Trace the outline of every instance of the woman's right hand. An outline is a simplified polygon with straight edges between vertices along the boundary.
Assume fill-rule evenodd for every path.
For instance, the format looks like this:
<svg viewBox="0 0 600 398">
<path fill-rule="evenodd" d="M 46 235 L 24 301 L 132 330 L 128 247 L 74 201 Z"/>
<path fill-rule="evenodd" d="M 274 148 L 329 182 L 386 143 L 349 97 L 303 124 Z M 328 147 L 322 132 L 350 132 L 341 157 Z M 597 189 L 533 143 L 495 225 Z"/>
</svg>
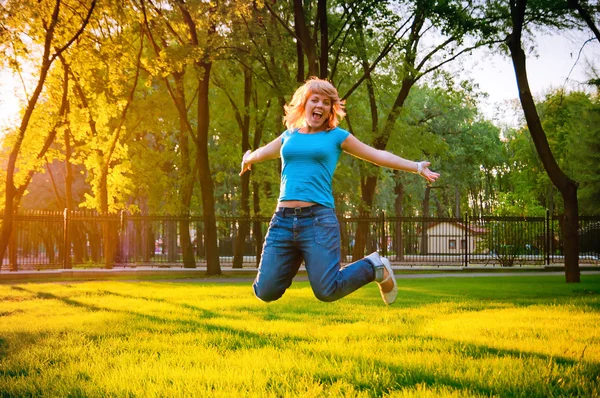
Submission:
<svg viewBox="0 0 600 398">
<path fill-rule="evenodd" d="M 251 165 L 252 164 L 248 163 L 248 159 L 253 151 L 249 150 L 243 155 L 243 159 L 241 165 L 241 172 L 239 173 L 240 177 L 244 172 L 251 170 Z"/>
</svg>

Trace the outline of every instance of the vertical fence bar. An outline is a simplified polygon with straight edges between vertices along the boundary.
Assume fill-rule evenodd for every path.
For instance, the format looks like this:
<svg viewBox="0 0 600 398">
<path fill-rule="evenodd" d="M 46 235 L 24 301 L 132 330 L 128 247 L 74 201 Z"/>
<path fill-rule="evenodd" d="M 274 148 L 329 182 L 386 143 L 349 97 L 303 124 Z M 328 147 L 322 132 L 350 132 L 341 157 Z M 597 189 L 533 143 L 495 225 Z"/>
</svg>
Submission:
<svg viewBox="0 0 600 398">
<path fill-rule="evenodd" d="M 550 214 L 549 209 L 546 209 L 545 231 L 546 242 L 545 246 L 545 261 L 546 265 L 550 265 L 551 238 L 550 223 Z"/>
<path fill-rule="evenodd" d="M 385 213 L 383 210 L 380 215 L 381 231 L 381 236 L 380 240 L 381 250 L 384 257 L 387 257 L 387 241 L 385 223 Z"/>
<path fill-rule="evenodd" d="M 63 214 L 63 225 L 64 247 L 63 269 L 71 269 L 71 257 L 69 229 L 70 227 L 69 212 L 67 208 L 65 208 Z"/>
<path fill-rule="evenodd" d="M 555 235 L 554 226 L 555 226 L 553 213 L 551 211 L 550 216 L 550 260 L 551 264 L 554 263 L 555 245 Z"/>
<path fill-rule="evenodd" d="M 468 267 L 468 253 L 469 249 L 468 234 L 468 222 L 469 224 L 468 212 L 465 212 L 464 225 L 465 236 L 464 265 L 466 267 Z"/>
<path fill-rule="evenodd" d="M 260 264 L 260 262 L 262 251 L 262 227 L 256 215 L 255 214 L 256 220 L 255 218 L 253 228 L 254 228 L 255 252 L 255 267 L 258 268 Z"/>
<path fill-rule="evenodd" d="M 17 236 L 19 229 L 17 226 L 17 215 L 13 213 L 13 218 L 12 229 L 9 237 L 8 252 L 8 257 L 9 267 L 10 271 L 14 271 L 14 272 L 18 271 L 17 244 L 18 236 Z"/>
<path fill-rule="evenodd" d="M 120 213 L 119 224 L 119 228 L 117 234 L 117 255 L 122 266 L 126 267 L 128 262 L 125 252 L 127 248 L 127 256 L 128 258 L 129 246 L 125 241 L 127 239 L 126 228 L 126 214 L 125 210 L 121 210 Z"/>
</svg>

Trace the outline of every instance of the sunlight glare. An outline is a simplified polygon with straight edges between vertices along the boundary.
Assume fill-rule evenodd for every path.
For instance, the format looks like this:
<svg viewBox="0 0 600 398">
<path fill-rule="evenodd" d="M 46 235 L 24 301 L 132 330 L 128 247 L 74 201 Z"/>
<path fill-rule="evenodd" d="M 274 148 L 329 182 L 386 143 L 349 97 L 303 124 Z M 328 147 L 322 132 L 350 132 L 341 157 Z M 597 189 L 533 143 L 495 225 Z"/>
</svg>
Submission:
<svg viewBox="0 0 600 398">
<path fill-rule="evenodd" d="M 18 126 L 19 118 L 19 112 L 21 107 L 22 99 L 18 93 L 23 91 L 18 76 L 7 69 L 0 69 L 0 138 L 5 135 L 7 131 Z"/>
</svg>

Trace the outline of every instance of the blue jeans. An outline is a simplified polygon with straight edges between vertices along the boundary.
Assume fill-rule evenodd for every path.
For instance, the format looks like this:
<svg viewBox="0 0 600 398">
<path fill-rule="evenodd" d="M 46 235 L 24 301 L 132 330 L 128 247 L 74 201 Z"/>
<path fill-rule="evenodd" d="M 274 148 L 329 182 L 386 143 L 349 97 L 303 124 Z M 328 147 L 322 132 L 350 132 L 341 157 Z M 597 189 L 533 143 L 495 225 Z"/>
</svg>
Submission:
<svg viewBox="0 0 600 398">
<path fill-rule="evenodd" d="M 278 208 L 271 220 L 264 243 L 261 261 L 253 287 L 255 293 L 258 298 L 267 302 L 279 299 L 290 286 L 303 260 L 304 261 L 311 287 L 317 299 L 328 302 L 337 300 L 351 293 L 375 279 L 374 267 L 370 260 L 362 259 L 343 268 L 340 267 L 340 235 L 339 224 L 334 210 L 320 205 L 314 205 L 309 207 L 299 208 Z"/>
</svg>

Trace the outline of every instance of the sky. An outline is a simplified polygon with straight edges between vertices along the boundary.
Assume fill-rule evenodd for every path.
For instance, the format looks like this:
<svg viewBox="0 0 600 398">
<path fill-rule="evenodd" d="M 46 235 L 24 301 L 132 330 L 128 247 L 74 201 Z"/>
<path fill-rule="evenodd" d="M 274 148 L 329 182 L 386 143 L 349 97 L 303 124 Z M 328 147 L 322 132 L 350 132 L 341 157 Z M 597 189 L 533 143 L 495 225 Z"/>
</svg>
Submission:
<svg viewBox="0 0 600 398">
<path fill-rule="evenodd" d="M 543 99 L 544 95 L 553 90 L 564 87 L 571 91 L 576 90 L 589 91 L 590 87 L 582 83 L 593 77 L 587 75 L 591 63 L 600 73 L 600 43 L 595 38 L 584 46 L 585 42 L 594 36 L 586 32 L 576 31 L 569 31 L 559 35 L 537 35 L 536 40 L 536 54 L 527 54 L 527 63 L 528 79 L 532 93 L 537 101 Z M 509 54 L 493 54 L 488 50 L 478 50 L 474 55 L 471 62 L 467 62 L 464 68 L 463 77 L 470 77 L 478 84 L 481 91 L 488 93 L 489 97 L 484 101 L 480 103 L 482 111 L 486 118 L 492 120 L 498 124 L 507 124 L 514 127 L 516 123 L 514 112 L 510 110 L 509 103 L 518 101 L 518 92 L 514 70 Z"/>
<path fill-rule="evenodd" d="M 571 90 L 575 89 L 584 90 L 584 86 L 580 84 L 590 78 L 586 73 L 589 63 L 593 64 L 600 72 L 600 43 L 595 39 L 585 45 L 580 56 L 580 51 L 585 41 L 593 36 L 585 32 L 569 31 L 558 36 L 540 35 L 536 36 L 536 54 L 528 54 L 527 67 L 530 86 L 536 99 L 540 99 L 551 90 L 565 86 Z M 510 105 L 516 101 L 518 94 L 513 66 L 508 55 L 495 53 L 481 49 L 468 58 L 464 58 L 455 70 L 459 70 L 460 78 L 471 78 L 478 85 L 480 90 L 488 94 L 488 98 L 479 104 L 485 118 L 493 121 L 498 125 L 508 125 L 514 127 L 518 125 L 520 115 L 515 113 Z M 20 103 L 25 99 L 19 77 L 14 75 L 9 71 L 0 69 L 0 136 L 4 129 L 12 125 L 18 125 L 19 119 L 18 115 Z"/>
</svg>

